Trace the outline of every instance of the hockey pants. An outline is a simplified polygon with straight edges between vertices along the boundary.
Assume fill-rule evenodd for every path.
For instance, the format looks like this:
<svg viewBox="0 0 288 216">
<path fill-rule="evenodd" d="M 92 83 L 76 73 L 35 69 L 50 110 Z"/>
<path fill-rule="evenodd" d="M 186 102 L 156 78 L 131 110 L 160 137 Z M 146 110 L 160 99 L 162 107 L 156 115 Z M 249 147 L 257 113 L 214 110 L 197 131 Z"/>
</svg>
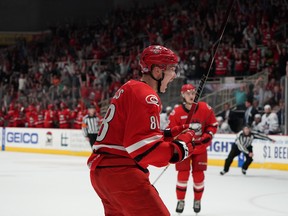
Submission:
<svg viewBox="0 0 288 216">
<path fill-rule="evenodd" d="M 94 189 L 101 199 L 104 207 L 105 216 L 164 216 L 169 216 L 170 214 L 155 188 L 150 183 L 148 178 L 149 174 L 144 172 L 135 165 L 126 165 L 128 166 L 97 168 L 90 171 L 90 177 L 92 185 Z"/>
</svg>

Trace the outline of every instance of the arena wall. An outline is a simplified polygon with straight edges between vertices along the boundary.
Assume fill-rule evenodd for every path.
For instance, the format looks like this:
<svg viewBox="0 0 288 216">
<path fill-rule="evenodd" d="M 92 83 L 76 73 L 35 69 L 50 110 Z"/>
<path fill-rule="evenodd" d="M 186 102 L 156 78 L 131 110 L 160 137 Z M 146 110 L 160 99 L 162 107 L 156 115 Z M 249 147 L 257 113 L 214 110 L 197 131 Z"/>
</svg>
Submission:
<svg viewBox="0 0 288 216">
<path fill-rule="evenodd" d="M 0 128 L 0 133 L 1 147 L 2 151 L 30 152 L 31 153 L 60 154 L 66 155 L 89 156 L 91 152 L 91 148 L 88 141 L 85 140 L 81 130 L 71 129 L 50 129 L 42 128 L 44 129 L 22 128 Z M 254 140 L 253 145 L 254 155 L 251 167 L 269 169 L 288 170 L 288 136 L 270 136 L 277 141 L 273 143 L 267 141 L 259 140 Z M 226 158 L 236 137 L 236 134 L 216 134 L 211 145 L 208 150 L 209 165 L 223 166 Z M 244 160 L 244 156 L 242 153 L 240 156 L 235 158 L 232 166 L 241 166 Z"/>
</svg>

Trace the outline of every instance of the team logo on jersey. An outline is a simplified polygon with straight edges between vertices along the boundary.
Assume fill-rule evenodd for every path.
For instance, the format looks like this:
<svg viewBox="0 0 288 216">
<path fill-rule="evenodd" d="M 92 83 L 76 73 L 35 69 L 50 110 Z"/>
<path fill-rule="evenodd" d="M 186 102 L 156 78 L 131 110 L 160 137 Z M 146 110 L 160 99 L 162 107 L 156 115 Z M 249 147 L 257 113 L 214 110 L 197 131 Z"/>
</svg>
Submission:
<svg viewBox="0 0 288 216">
<path fill-rule="evenodd" d="M 194 130 L 195 134 L 199 136 L 203 135 L 202 134 L 202 125 L 200 123 L 196 122 L 193 122 L 189 124 L 189 128 L 193 130 Z"/>
<path fill-rule="evenodd" d="M 152 95 L 148 95 L 145 100 L 147 100 L 145 101 L 149 104 L 154 104 L 158 106 L 159 106 L 159 102 L 158 98 L 154 95 L 150 94 Z"/>
</svg>

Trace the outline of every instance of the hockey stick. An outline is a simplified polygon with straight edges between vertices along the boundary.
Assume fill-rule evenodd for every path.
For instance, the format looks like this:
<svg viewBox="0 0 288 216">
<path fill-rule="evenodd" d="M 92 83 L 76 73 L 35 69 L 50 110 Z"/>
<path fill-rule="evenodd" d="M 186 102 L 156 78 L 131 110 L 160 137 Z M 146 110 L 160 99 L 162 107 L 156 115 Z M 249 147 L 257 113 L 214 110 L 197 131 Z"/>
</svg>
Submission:
<svg viewBox="0 0 288 216">
<path fill-rule="evenodd" d="M 195 97 L 190 110 L 188 116 L 186 120 L 186 124 L 189 124 L 196 109 L 198 102 L 198 101 L 202 94 L 203 90 L 204 87 L 209 76 L 214 60 L 216 54 L 218 49 L 219 44 L 220 44 L 227 25 L 229 17 L 231 11 L 233 6 L 234 0 L 230 0 L 230 3 L 226 12 L 224 21 L 223 22 L 220 30 L 218 34 L 219 34 L 219 37 L 217 41 L 213 44 L 212 49 L 211 55 L 210 55 L 208 67 L 206 69 L 206 73 L 204 74 L 203 75 L 201 79 L 198 87 L 196 93 Z"/>
<path fill-rule="evenodd" d="M 204 74 L 203 75 L 200 81 L 200 83 L 197 89 L 195 97 L 188 115 L 186 122 L 186 124 L 189 124 L 196 109 L 200 96 L 202 95 L 203 89 L 209 76 L 213 63 L 215 56 L 217 52 L 218 47 L 221 41 L 227 25 L 229 17 L 231 11 L 233 6 L 234 0 L 230 0 L 230 3 L 226 12 L 224 21 L 223 22 L 221 28 L 219 32 L 219 37 L 217 41 L 213 44 L 212 51 L 209 61 L 209 67 L 207 68 L 207 72 Z M 170 164 L 169 163 L 154 181 L 152 185 L 154 185 L 168 168 Z"/>
<path fill-rule="evenodd" d="M 163 174 L 168 168 L 170 164 L 168 164 L 164 169 L 154 181 L 152 184 L 153 186 Z"/>
</svg>

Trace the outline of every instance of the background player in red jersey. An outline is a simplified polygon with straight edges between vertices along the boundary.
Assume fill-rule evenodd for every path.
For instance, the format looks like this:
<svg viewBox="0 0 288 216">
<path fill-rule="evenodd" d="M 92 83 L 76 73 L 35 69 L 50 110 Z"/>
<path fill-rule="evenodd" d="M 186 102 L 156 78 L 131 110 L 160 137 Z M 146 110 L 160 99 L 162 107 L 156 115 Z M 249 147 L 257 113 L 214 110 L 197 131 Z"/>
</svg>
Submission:
<svg viewBox="0 0 288 216">
<path fill-rule="evenodd" d="M 55 126 L 55 124 L 58 118 L 56 114 L 58 113 L 54 110 L 54 105 L 52 104 L 48 104 L 47 108 L 48 109 L 44 111 L 44 128 L 54 128 Z"/>
<path fill-rule="evenodd" d="M 194 184 L 193 186 L 194 190 L 194 203 L 193 208 L 196 213 L 200 212 L 201 208 L 201 200 L 204 189 L 204 172 L 207 168 L 207 147 L 211 144 L 212 136 L 216 133 L 218 124 L 213 111 L 211 107 L 204 102 L 199 102 L 195 111 L 192 117 L 190 127 L 194 129 L 196 135 L 195 142 L 196 146 L 191 156 L 181 162 L 176 164 L 176 169 L 178 172 L 176 190 L 177 197 L 178 201 L 176 209 L 176 212 L 181 213 L 183 212 L 185 203 L 184 199 L 186 194 L 187 184 L 189 177 L 192 166 L 192 176 Z M 172 112 L 169 117 L 170 122 L 168 127 L 171 128 L 181 125 L 185 123 L 188 116 L 189 111 L 195 98 L 196 90 L 194 86 L 190 84 L 184 84 L 181 89 L 181 94 L 183 98 L 184 102 L 182 105 L 176 107 Z"/>
<path fill-rule="evenodd" d="M 149 172 L 147 169 L 148 165 L 152 165 L 160 167 L 169 165 L 167 163 L 175 163 L 183 160 L 191 155 L 193 151 L 192 139 L 196 133 L 192 130 L 188 130 L 188 125 L 177 126 L 165 132 L 161 131 L 159 125 L 160 120 L 161 102 L 157 93 L 164 93 L 168 85 L 176 76 L 176 69 L 178 62 L 178 56 L 172 51 L 162 46 L 155 45 L 145 48 L 140 57 L 140 64 L 142 71 L 142 77 L 140 81 L 132 80 L 128 81 L 117 91 L 112 99 L 102 123 L 95 143 L 93 146 L 93 152 L 88 161 L 88 165 L 90 168 L 90 177 L 93 188 L 102 200 L 106 216 L 156 216 L 169 216 L 170 214 L 167 208 L 161 199 L 156 190 L 151 184 L 149 180 Z"/>
<path fill-rule="evenodd" d="M 85 104 L 81 102 L 79 102 L 79 104 L 77 106 L 77 110 L 75 120 L 73 124 L 73 128 L 76 129 L 80 129 L 82 128 L 82 124 L 83 118 L 87 113 L 87 109 L 85 108 Z"/>
<path fill-rule="evenodd" d="M 70 124 L 71 118 L 70 110 L 64 102 L 61 102 L 60 105 L 60 110 L 58 112 L 57 117 L 58 115 L 59 128 L 64 128 L 62 129 L 66 128 L 64 129 L 70 128 Z"/>
<path fill-rule="evenodd" d="M 34 124 L 36 128 L 43 128 L 44 126 L 44 111 L 42 109 L 40 104 L 37 104 L 36 107 L 34 117 Z"/>
</svg>

